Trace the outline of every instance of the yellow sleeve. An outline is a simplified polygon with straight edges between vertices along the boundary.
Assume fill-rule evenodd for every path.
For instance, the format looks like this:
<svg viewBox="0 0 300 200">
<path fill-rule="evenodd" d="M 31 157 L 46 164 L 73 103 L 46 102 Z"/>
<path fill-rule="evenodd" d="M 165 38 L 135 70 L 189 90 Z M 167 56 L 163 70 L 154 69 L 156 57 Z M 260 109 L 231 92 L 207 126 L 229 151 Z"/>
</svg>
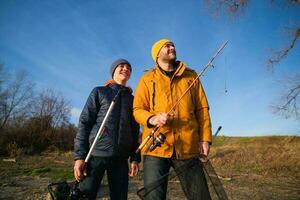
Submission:
<svg viewBox="0 0 300 200">
<path fill-rule="evenodd" d="M 211 142 L 212 140 L 211 121 L 209 111 L 209 107 L 208 103 L 204 90 L 200 81 L 200 80 L 195 83 L 196 85 L 195 89 L 196 97 L 196 115 L 199 126 L 199 129 L 200 141 L 204 141 Z"/>
<path fill-rule="evenodd" d="M 133 104 L 133 114 L 135 119 L 138 123 L 144 125 L 142 126 L 147 126 L 147 120 L 153 115 L 150 111 L 149 113 L 150 107 L 150 98 L 149 89 L 143 77 L 140 80 L 136 89 L 136 91 Z"/>
</svg>

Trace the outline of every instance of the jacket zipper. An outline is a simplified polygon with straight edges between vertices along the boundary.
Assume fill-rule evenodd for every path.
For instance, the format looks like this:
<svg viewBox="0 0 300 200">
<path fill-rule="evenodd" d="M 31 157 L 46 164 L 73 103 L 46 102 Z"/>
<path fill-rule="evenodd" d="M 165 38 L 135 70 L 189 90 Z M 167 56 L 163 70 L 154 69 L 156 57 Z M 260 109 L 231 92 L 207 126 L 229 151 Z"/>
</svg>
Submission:
<svg viewBox="0 0 300 200">
<path fill-rule="evenodd" d="M 156 93 L 155 88 L 155 83 L 152 79 L 152 85 L 153 89 L 152 92 L 153 90 L 152 95 L 152 111 L 154 111 L 155 103 L 155 91 Z"/>
</svg>

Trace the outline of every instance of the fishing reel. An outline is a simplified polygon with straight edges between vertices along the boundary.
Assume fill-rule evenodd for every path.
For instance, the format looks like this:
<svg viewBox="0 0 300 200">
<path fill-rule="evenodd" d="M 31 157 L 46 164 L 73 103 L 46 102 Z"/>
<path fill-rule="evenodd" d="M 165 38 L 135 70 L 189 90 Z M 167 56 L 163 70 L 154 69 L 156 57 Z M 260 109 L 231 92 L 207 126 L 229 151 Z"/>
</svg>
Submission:
<svg viewBox="0 0 300 200">
<path fill-rule="evenodd" d="M 79 182 L 76 181 L 69 183 L 66 181 L 61 181 L 63 182 L 50 183 L 48 186 L 48 194 L 47 199 L 56 200 L 76 200 L 85 199 L 85 195 L 80 191 L 79 186 Z"/>
<path fill-rule="evenodd" d="M 79 200 L 82 196 L 82 194 L 79 188 L 79 182 L 76 181 L 72 188 L 71 187 L 70 196 L 70 200 Z"/>
<path fill-rule="evenodd" d="M 154 138 L 154 139 L 152 143 L 149 148 L 150 152 L 154 151 L 156 148 L 156 147 L 160 147 L 165 141 L 166 140 L 166 136 L 164 134 L 160 133 Z"/>
</svg>

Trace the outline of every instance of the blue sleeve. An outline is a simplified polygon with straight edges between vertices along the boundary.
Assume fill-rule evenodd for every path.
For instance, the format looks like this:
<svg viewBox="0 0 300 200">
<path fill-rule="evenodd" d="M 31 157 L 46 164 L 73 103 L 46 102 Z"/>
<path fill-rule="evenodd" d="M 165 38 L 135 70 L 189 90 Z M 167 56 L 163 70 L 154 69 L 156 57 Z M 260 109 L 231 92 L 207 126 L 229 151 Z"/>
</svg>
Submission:
<svg viewBox="0 0 300 200">
<path fill-rule="evenodd" d="M 99 96 L 99 92 L 98 88 L 94 88 L 90 94 L 83 109 L 79 119 L 78 130 L 78 131 L 74 140 L 74 159 L 76 160 L 81 159 L 85 159 L 89 150 L 89 136 L 92 129 L 96 121 L 98 112 L 100 108 Z"/>
<path fill-rule="evenodd" d="M 139 146 L 139 131 L 140 127 L 138 123 L 135 120 L 133 116 L 132 115 L 131 125 L 132 123 L 133 139 L 133 146 L 132 151 L 130 157 L 130 162 L 134 161 L 139 162 L 141 162 L 141 156 L 140 152 L 138 153 L 136 153 L 136 151 Z"/>
</svg>

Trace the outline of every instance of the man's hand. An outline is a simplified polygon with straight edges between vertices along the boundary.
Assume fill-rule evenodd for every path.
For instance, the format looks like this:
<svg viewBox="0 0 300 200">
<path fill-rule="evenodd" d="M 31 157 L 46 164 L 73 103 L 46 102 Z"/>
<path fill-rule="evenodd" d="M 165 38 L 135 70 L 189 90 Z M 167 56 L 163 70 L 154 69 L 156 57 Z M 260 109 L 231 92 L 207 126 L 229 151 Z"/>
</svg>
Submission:
<svg viewBox="0 0 300 200">
<path fill-rule="evenodd" d="M 130 177 L 136 176 L 138 174 L 139 168 L 138 163 L 136 161 L 132 161 L 134 162 L 131 162 L 130 166 L 130 170 L 128 174 Z"/>
<path fill-rule="evenodd" d="M 74 176 L 75 178 L 78 182 L 81 181 L 86 173 L 86 164 L 84 160 L 76 160 L 74 166 Z"/>
<path fill-rule="evenodd" d="M 209 142 L 199 142 L 199 151 L 200 155 L 204 155 L 206 158 L 208 156 L 210 148 L 210 146 Z"/>
<path fill-rule="evenodd" d="M 165 125 L 170 117 L 167 113 L 162 113 L 158 114 L 154 116 L 149 119 L 149 123 L 154 126 L 161 126 Z"/>
</svg>

